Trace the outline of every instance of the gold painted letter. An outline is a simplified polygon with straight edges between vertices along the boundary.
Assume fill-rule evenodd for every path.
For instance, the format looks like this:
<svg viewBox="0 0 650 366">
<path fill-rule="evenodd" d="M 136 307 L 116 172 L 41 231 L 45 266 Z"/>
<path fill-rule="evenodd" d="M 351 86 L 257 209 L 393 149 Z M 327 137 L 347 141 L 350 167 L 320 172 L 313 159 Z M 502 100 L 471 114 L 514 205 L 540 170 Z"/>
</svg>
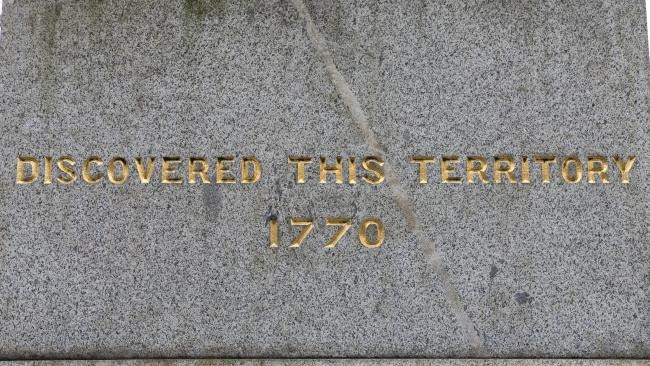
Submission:
<svg viewBox="0 0 650 366">
<path fill-rule="evenodd" d="M 458 156 L 443 156 L 442 158 L 440 167 L 441 171 L 441 183 L 462 183 L 462 177 L 454 176 L 449 175 L 455 172 L 455 168 L 452 165 L 452 163 L 456 163 L 459 161 Z"/>
<path fill-rule="evenodd" d="M 52 183 L 52 157 L 48 156 L 45 157 L 44 178 L 44 184 L 48 185 Z"/>
<path fill-rule="evenodd" d="M 312 159 L 307 157 L 289 157 L 288 160 L 289 163 L 293 163 L 297 164 L 296 183 L 301 184 L 305 183 L 305 165 L 311 163 Z"/>
<path fill-rule="evenodd" d="M 487 166 L 487 162 L 485 158 L 478 156 L 467 156 L 466 166 L 467 182 L 469 184 L 475 183 L 474 178 L 476 176 L 478 176 L 481 183 L 489 183 L 486 172 Z M 478 163 L 478 166 L 475 164 Z"/>
<path fill-rule="evenodd" d="M 583 173 L 582 163 L 578 157 L 567 157 L 562 164 L 561 173 L 564 180 L 569 183 L 572 184 L 578 183 L 581 180 Z M 574 165 L 575 174 L 571 177 L 571 169 L 570 165 Z"/>
<path fill-rule="evenodd" d="M 381 158 L 375 157 L 366 157 L 362 162 L 362 168 L 368 172 L 372 172 L 376 177 L 369 177 L 367 173 L 361 178 L 366 182 L 375 185 L 377 185 L 383 182 L 385 178 L 383 168 L 384 162 Z"/>
<path fill-rule="evenodd" d="M 241 164 L 242 178 L 241 182 L 246 184 L 255 183 L 259 181 L 262 173 L 260 161 L 254 157 L 244 157 Z M 252 165 L 252 175 L 250 175 L 250 168 Z"/>
<path fill-rule="evenodd" d="M 521 172 L 521 183 L 524 184 L 529 184 L 530 182 L 530 169 L 529 160 L 527 156 L 523 156 L 521 159 L 521 165 L 522 163 Z"/>
<path fill-rule="evenodd" d="M 606 158 L 597 154 L 592 156 L 588 156 L 587 166 L 588 178 L 588 183 L 596 183 L 596 179 L 595 176 L 598 175 L 602 181 L 602 183 L 610 183 L 608 177 L 607 171 L 608 167 L 608 163 Z"/>
<path fill-rule="evenodd" d="M 37 159 L 33 157 L 17 157 L 16 182 L 18 184 L 29 184 L 34 182 L 37 180 L 39 173 L 39 164 Z M 30 175 L 28 176 L 25 175 L 25 165 L 30 165 Z"/>
<path fill-rule="evenodd" d="M 494 159 L 494 177 L 495 183 L 501 183 L 502 175 L 504 175 L 507 177 L 508 183 L 516 183 L 514 172 L 515 167 L 514 160 L 511 156 L 496 156 Z"/>
<path fill-rule="evenodd" d="M 120 185 L 125 183 L 129 175 L 129 171 L 128 164 L 124 158 L 116 157 L 109 161 L 107 169 L 107 173 L 108 179 L 111 183 L 115 184 Z M 116 176 L 116 164 L 121 165 L 121 174 L 118 176 Z"/>
<path fill-rule="evenodd" d="M 551 183 L 550 172 L 550 164 L 556 164 L 556 156 L 534 156 L 533 158 L 534 162 L 541 164 L 541 168 L 542 180 L 543 183 Z"/>
<path fill-rule="evenodd" d="M 335 173 L 335 181 L 338 185 L 343 183 L 342 168 L 342 157 L 336 157 L 335 166 L 328 166 L 326 162 L 326 157 L 320 157 L 319 174 L 319 182 L 323 184 L 327 182 L 327 173 Z"/>
<path fill-rule="evenodd" d="M 163 157 L 162 172 L 161 179 L 161 183 L 166 184 L 182 184 L 182 178 L 171 176 L 176 173 L 177 165 L 181 163 L 181 159 L 178 157 Z"/>
<path fill-rule="evenodd" d="M 622 159 L 618 156 L 614 156 L 614 160 L 621 174 L 621 182 L 625 184 L 627 184 L 630 182 L 629 173 L 635 161 L 636 157 L 634 156 L 628 156 L 628 158 L 627 162 L 623 163 Z"/>
<path fill-rule="evenodd" d="M 428 184 L 428 173 L 427 164 L 433 163 L 435 160 L 435 158 L 430 156 L 413 156 L 409 163 L 418 164 L 419 166 L 419 184 Z"/>
<path fill-rule="evenodd" d="M 189 159 L 189 164 L 188 183 L 192 184 L 196 183 L 196 175 L 198 174 L 201 179 L 202 183 L 206 184 L 210 183 L 208 176 L 209 165 L 206 159 L 202 158 L 193 157 Z M 196 166 L 200 164 L 200 167 Z"/>
<path fill-rule="evenodd" d="M 57 177 L 57 181 L 63 184 L 70 184 L 74 182 L 77 178 L 76 173 L 73 168 L 76 163 L 72 157 L 68 156 L 64 156 L 59 158 L 57 162 L 57 167 L 66 175 L 60 175 Z"/>
<path fill-rule="evenodd" d="M 236 183 L 235 176 L 229 175 L 231 171 L 229 167 L 224 164 L 229 164 L 234 162 L 234 157 L 218 157 L 216 165 L 216 183 L 221 184 L 225 183 L 230 184 Z"/>
<path fill-rule="evenodd" d="M 149 183 L 154 171 L 154 165 L 153 163 L 155 158 L 151 157 L 147 158 L 147 164 L 145 168 L 140 157 L 135 159 L 136 163 L 136 168 L 138 172 L 139 177 L 142 184 L 146 184 Z"/>
<path fill-rule="evenodd" d="M 99 166 L 103 165 L 102 159 L 96 156 L 92 156 L 85 160 L 82 166 L 82 177 L 84 181 L 90 184 L 96 184 L 102 179 L 102 175 L 92 175 L 90 171 L 90 166 L 92 162 Z"/>
</svg>

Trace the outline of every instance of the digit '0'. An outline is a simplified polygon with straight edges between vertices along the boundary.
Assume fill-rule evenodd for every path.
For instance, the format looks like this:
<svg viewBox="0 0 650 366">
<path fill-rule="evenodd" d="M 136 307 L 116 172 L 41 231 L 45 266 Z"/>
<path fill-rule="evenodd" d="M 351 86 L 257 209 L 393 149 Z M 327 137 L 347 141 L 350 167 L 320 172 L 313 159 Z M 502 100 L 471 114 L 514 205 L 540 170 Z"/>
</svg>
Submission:
<svg viewBox="0 0 650 366">
<path fill-rule="evenodd" d="M 368 248 L 377 248 L 381 246 L 384 240 L 384 226 L 379 219 L 373 218 L 367 218 L 362 221 L 359 230 L 359 239 L 362 244 L 363 245 Z M 376 237 L 374 241 L 371 241 L 368 239 L 367 230 L 369 226 L 375 226 L 376 233 Z"/>
</svg>

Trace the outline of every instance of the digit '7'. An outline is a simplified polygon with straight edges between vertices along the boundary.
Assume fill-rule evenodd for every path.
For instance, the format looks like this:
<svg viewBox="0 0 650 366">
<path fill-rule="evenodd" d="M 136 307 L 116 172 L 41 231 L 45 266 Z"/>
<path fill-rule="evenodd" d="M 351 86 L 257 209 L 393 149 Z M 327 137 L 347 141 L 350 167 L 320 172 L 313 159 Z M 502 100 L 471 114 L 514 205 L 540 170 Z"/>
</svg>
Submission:
<svg viewBox="0 0 650 366">
<path fill-rule="evenodd" d="M 305 226 L 298 235 L 298 236 L 293 239 L 291 243 L 290 248 L 299 248 L 306 237 L 310 233 L 314 226 L 313 219 L 309 218 L 291 218 L 290 221 L 291 226 Z"/>
<path fill-rule="evenodd" d="M 340 226 L 336 234 L 326 243 L 325 248 L 334 248 L 338 242 L 344 235 L 351 226 L 351 220 L 347 219 L 337 218 L 326 218 L 326 226 Z"/>
</svg>

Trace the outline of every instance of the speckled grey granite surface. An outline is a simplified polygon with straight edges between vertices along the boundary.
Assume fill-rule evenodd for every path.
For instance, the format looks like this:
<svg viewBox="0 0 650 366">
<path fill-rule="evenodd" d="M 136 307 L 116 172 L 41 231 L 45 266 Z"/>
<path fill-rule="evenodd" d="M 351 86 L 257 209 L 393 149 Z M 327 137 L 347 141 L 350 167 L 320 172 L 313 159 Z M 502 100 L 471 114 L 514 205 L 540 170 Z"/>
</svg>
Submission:
<svg viewBox="0 0 650 366">
<path fill-rule="evenodd" d="M 648 52 L 643 1 L 301 1 L 5 0 L 0 27 L 0 358 L 293 357 L 650 357 L 650 255 L 648 231 Z M 130 180 L 127 184 L 15 185 L 15 160 L 18 155 L 101 157 L 254 155 L 263 162 L 263 179 L 254 185 L 142 185 Z M 536 154 L 636 154 L 631 184 L 440 185 L 418 186 L 408 156 L 416 154 Z M 382 185 L 295 184 L 287 156 L 365 156 L 379 153 L 391 164 L 392 180 Z M 386 227 L 386 242 L 379 250 L 364 249 L 350 232 L 333 251 L 321 247 L 330 234 L 321 222 L 328 216 L 381 217 Z M 313 216 L 320 224 L 300 250 L 267 248 L 267 220 L 275 214 L 283 222 L 293 216 Z M 286 242 L 290 235 L 285 224 L 280 235 Z"/>
<path fill-rule="evenodd" d="M 365 360 L 351 359 L 320 360 L 306 359 L 239 360 L 215 359 L 185 360 L 187 359 L 171 360 L 109 360 L 87 361 L 12 361 L 0 362 L 1 366 L 59 366 L 64 365 L 79 366 L 207 366 L 331 366 L 345 365 L 358 366 L 392 365 L 399 366 L 646 366 L 650 365 L 650 361 L 642 360 L 623 360 L 601 359 L 580 360 L 576 359 L 447 359 L 430 360 L 392 359 L 369 359 Z"/>
</svg>

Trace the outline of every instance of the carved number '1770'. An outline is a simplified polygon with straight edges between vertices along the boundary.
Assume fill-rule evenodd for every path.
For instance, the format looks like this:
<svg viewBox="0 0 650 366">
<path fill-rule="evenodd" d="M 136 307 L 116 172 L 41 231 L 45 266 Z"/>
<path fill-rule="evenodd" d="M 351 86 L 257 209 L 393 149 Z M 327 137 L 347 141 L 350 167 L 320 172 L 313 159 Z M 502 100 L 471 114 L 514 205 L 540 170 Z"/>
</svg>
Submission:
<svg viewBox="0 0 650 366">
<path fill-rule="evenodd" d="M 385 235 L 384 230 L 384 226 L 380 220 L 376 218 L 367 218 L 361 221 L 358 232 L 358 237 L 361 244 L 368 248 L 378 248 L 382 245 Z M 327 242 L 324 247 L 329 249 L 334 248 L 352 226 L 351 219 L 341 218 L 326 218 L 325 223 L 326 226 L 337 226 L 338 230 Z M 301 226 L 302 228 L 298 235 L 291 240 L 290 248 L 299 248 L 315 226 L 313 218 L 290 218 L 289 222 L 291 226 Z M 271 248 L 277 248 L 279 245 L 279 227 L 277 219 L 270 220 L 269 239 Z M 372 239 L 368 234 L 369 230 L 375 232 Z"/>
</svg>

